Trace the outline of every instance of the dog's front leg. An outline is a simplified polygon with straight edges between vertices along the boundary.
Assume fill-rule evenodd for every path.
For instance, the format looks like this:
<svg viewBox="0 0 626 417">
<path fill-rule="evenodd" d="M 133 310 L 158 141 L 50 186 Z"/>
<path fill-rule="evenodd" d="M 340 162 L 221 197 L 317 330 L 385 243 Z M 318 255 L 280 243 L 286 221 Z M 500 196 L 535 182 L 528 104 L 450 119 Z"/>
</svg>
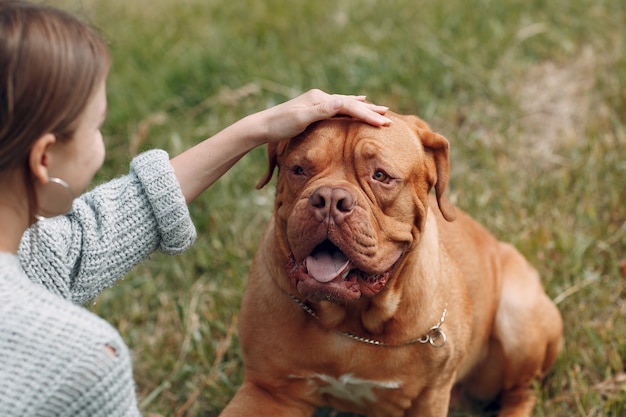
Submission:
<svg viewBox="0 0 626 417">
<path fill-rule="evenodd" d="M 450 403 L 451 393 L 454 382 L 452 379 L 448 384 L 427 388 L 414 400 L 410 409 L 406 412 L 406 417 L 421 417 L 425 416 L 432 417 L 447 417 Z"/>
<path fill-rule="evenodd" d="M 303 402 L 298 402 L 280 395 L 280 392 L 273 392 L 273 390 L 267 389 L 250 382 L 244 382 L 240 387 L 231 401 L 221 413 L 219 417 L 247 417 L 253 415 L 257 417 L 311 417 L 315 411 L 314 407 Z"/>
</svg>

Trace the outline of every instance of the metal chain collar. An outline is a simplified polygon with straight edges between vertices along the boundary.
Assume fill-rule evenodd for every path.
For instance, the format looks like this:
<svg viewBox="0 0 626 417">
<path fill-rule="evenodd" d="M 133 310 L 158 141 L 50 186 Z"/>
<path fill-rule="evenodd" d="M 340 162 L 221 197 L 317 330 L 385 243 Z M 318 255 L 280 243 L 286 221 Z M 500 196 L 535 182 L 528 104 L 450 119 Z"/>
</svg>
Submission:
<svg viewBox="0 0 626 417">
<path fill-rule="evenodd" d="M 442 348 L 446 343 L 447 339 L 446 335 L 441 328 L 445 320 L 447 313 L 447 302 L 440 320 L 437 324 L 430 328 L 428 332 L 423 336 L 419 338 L 409 340 L 399 344 L 388 344 L 384 342 L 355 335 L 351 333 L 335 330 L 336 333 L 356 341 L 368 344 L 386 347 L 398 347 L 405 346 L 417 343 L 425 344 L 427 343 L 436 348 Z M 312 308 L 307 305 L 301 300 L 291 294 L 289 294 L 292 300 L 311 316 L 318 320 L 319 318 Z"/>
</svg>

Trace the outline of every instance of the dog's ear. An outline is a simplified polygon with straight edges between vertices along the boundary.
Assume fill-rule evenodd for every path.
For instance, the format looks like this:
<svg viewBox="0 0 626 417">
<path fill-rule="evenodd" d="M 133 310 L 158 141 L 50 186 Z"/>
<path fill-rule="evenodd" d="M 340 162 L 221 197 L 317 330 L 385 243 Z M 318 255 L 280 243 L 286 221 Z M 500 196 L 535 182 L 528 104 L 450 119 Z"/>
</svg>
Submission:
<svg viewBox="0 0 626 417">
<path fill-rule="evenodd" d="M 256 189 L 260 189 L 270 182 L 273 175 L 273 172 L 277 164 L 277 143 L 269 143 L 267 146 L 268 163 L 268 167 L 266 172 L 262 179 L 256 184 Z"/>
<path fill-rule="evenodd" d="M 435 193 L 439 208 L 444 218 L 448 221 L 454 221 L 456 217 L 454 207 L 449 201 L 444 194 L 449 180 L 449 143 L 445 137 L 430 130 L 426 124 L 425 128 L 418 125 L 416 131 L 421 140 L 428 158 L 427 163 L 430 175 L 434 175 L 434 183 Z"/>
<path fill-rule="evenodd" d="M 256 184 L 256 189 L 260 189 L 268 183 L 269 183 L 273 175 L 274 170 L 278 165 L 278 161 L 279 157 L 282 153 L 286 151 L 288 144 L 291 140 L 283 140 L 277 143 L 268 143 L 267 147 L 268 163 L 268 167 L 266 172 L 262 179 Z"/>
</svg>

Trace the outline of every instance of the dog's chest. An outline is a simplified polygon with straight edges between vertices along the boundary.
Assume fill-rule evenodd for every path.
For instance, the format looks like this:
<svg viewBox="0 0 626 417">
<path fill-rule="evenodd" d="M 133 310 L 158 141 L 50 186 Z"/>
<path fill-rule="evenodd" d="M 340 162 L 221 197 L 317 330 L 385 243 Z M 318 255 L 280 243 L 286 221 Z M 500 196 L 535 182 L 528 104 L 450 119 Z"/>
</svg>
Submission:
<svg viewBox="0 0 626 417">
<path fill-rule="evenodd" d="M 362 379 L 349 373 L 337 377 L 321 374 L 317 374 L 303 378 L 316 390 L 318 394 L 324 395 L 328 395 L 340 400 L 348 401 L 361 406 L 377 402 L 383 390 L 384 391 L 401 389 L 401 382 L 392 380 L 386 381 L 378 381 Z"/>
</svg>

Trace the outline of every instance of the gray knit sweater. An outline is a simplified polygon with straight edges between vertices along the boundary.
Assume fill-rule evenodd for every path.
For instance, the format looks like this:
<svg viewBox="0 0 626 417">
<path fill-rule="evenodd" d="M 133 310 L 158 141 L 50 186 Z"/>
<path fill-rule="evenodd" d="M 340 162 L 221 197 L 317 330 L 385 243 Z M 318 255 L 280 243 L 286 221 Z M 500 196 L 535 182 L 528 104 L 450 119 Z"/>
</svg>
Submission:
<svg viewBox="0 0 626 417">
<path fill-rule="evenodd" d="M 132 160 L 130 174 L 104 184 L 76 200 L 70 213 L 57 218 L 41 221 L 27 232 L 22 240 L 18 256 L 0 252 L 0 416 L 55 416 L 90 417 L 139 416 L 129 352 L 118 332 L 105 321 L 80 306 L 114 283 L 135 265 L 157 249 L 170 254 L 180 253 L 193 243 L 196 233 L 181 191 L 166 153 L 162 151 L 148 151 Z"/>
</svg>

